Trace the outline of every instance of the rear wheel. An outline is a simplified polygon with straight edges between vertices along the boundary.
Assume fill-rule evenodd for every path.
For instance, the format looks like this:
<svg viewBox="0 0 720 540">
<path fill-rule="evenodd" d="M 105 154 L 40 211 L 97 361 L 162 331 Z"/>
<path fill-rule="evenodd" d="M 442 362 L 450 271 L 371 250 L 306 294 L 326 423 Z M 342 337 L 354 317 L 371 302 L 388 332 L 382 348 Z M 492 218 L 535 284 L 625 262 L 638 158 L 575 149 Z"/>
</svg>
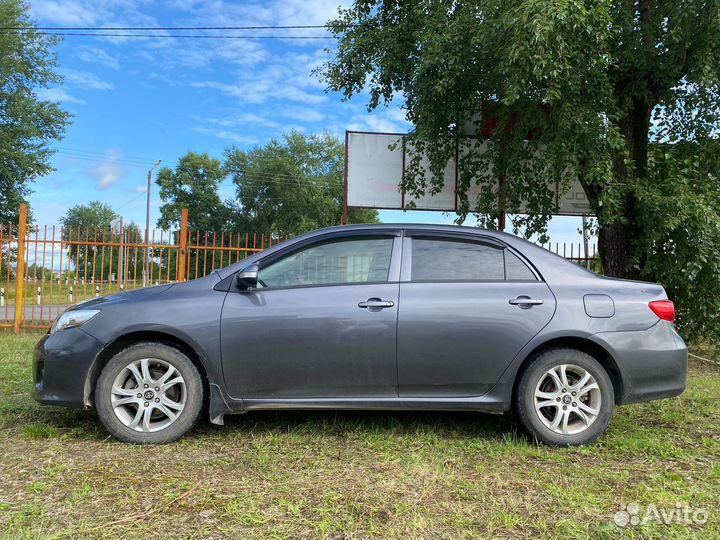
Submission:
<svg viewBox="0 0 720 540">
<path fill-rule="evenodd" d="M 564 446 L 588 444 L 598 438 L 608 427 L 614 407 L 614 394 L 612 384 L 605 369 L 592 357 L 584 352 L 572 349 L 558 348 L 541 351 L 522 374 L 517 390 L 515 408 L 522 425 L 536 439 L 549 445 Z"/>
<path fill-rule="evenodd" d="M 196 367 L 188 357 L 180 351 L 168 345 L 147 342 L 134 345 L 120 352 L 111 359 L 101 373 L 95 391 L 95 402 L 100 420 L 112 435 L 124 442 L 139 443 L 162 443 L 174 441 L 189 431 L 198 420 L 203 409 L 204 389 L 202 378 Z"/>
</svg>

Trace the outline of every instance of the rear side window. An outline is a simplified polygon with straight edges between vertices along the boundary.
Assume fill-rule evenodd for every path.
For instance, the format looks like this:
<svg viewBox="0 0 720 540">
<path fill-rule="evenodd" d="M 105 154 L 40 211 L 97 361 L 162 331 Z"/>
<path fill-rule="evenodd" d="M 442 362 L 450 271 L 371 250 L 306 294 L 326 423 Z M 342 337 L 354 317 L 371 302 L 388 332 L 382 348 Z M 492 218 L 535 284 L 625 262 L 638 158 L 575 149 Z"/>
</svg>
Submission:
<svg viewBox="0 0 720 540">
<path fill-rule="evenodd" d="M 412 251 L 411 281 L 492 281 L 513 280 L 537 280 L 529 268 L 515 255 L 502 247 L 489 244 L 450 239 L 442 239 L 414 236 L 411 243 Z"/>
<path fill-rule="evenodd" d="M 524 262 L 513 253 L 506 249 L 505 254 L 506 281 L 507 280 L 525 281 L 530 280 L 536 281 L 536 277 Z"/>
</svg>

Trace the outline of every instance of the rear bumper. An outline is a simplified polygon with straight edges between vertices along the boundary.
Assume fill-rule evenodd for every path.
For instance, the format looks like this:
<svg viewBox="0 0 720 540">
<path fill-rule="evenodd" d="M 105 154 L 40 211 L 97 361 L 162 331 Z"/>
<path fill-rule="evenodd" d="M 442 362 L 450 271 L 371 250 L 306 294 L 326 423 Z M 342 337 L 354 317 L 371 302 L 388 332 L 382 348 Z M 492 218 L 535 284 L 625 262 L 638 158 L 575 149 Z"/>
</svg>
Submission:
<svg viewBox="0 0 720 540">
<path fill-rule="evenodd" d="M 607 332 L 595 334 L 592 339 L 605 348 L 615 358 L 622 384 L 622 390 L 617 400 L 619 405 L 672 397 L 680 394 L 685 390 L 688 366 L 688 350 L 682 338 L 676 333 L 673 325 L 660 320 L 656 325 L 644 331 L 616 332 Z"/>
<path fill-rule="evenodd" d="M 33 357 L 33 398 L 40 403 L 75 408 L 86 408 L 87 404 L 86 385 L 89 372 L 97 355 L 102 349 L 104 344 L 78 328 L 73 328 L 46 335 L 36 344 Z"/>
</svg>

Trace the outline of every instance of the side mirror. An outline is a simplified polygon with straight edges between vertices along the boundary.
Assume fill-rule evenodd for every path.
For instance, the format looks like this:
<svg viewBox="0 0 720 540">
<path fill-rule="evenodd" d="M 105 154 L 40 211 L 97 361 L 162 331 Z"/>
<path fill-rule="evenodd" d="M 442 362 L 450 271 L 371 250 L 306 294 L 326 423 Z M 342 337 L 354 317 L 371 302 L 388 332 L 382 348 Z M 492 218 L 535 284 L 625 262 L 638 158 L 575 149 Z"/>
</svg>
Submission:
<svg viewBox="0 0 720 540">
<path fill-rule="evenodd" d="M 235 278 L 236 284 L 241 290 L 246 290 L 257 286 L 258 276 L 259 269 L 257 264 L 251 264 L 237 273 Z"/>
</svg>

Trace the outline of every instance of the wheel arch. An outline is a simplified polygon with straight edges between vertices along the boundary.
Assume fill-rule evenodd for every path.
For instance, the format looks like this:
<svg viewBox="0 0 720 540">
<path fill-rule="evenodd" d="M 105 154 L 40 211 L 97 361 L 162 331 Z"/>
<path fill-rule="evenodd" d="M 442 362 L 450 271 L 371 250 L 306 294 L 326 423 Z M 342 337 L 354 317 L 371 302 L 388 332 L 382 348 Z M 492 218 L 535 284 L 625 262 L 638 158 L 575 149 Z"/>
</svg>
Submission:
<svg viewBox="0 0 720 540">
<path fill-rule="evenodd" d="M 569 348 L 579 350 L 587 354 L 597 360 L 605 370 L 611 381 L 613 388 L 615 403 L 620 404 L 623 393 L 623 382 L 621 374 L 616 361 L 610 353 L 601 345 L 589 339 L 577 336 L 563 336 L 550 339 L 538 345 L 526 355 L 517 371 L 513 382 L 512 397 L 513 402 L 515 401 L 518 384 L 524 372 L 539 353 L 546 350 L 554 348 Z"/>
<path fill-rule="evenodd" d="M 84 405 L 89 408 L 93 406 L 94 398 L 94 391 L 99 377 L 102 370 L 112 357 L 124 349 L 141 342 L 148 342 L 161 343 L 175 348 L 186 354 L 200 372 L 203 382 L 206 387 L 206 397 L 208 393 L 208 389 L 210 382 L 209 373 L 201 354 L 185 340 L 175 335 L 157 330 L 136 330 L 116 337 L 104 347 L 96 357 L 89 371 L 85 382 L 84 393 Z"/>
</svg>

